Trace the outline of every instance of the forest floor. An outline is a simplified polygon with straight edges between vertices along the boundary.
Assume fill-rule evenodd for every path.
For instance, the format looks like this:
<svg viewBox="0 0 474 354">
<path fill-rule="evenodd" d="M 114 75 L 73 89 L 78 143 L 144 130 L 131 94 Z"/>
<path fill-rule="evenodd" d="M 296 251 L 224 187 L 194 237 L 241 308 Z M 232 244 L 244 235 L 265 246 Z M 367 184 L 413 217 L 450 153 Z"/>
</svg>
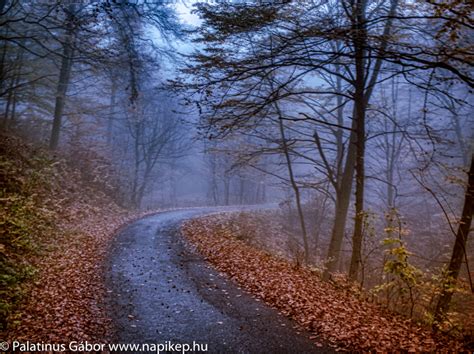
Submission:
<svg viewBox="0 0 474 354">
<path fill-rule="evenodd" d="M 103 341 L 110 334 L 110 323 L 105 312 L 103 301 L 105 293 L 101 271 L 102 263 L 112 239 L 120 227 L 138 216 L 121 208 L 98 188 L 85 181 L 80 171 L 59 157 L 25 143 L 19 138 L 3 134 L 0 138 L 0 196 L 3 206 L 0 210 L 0 291 L 1 295 L 0 308 L 1 319 L 0 338 L 10 340 L 57 343 L 72 341 Z"/>
<path fill-rule="evenodd" d="M 320 273 L 310 269 L 295 266 L 293 263 L 252 246 L 232 233 L 226 214 L 220 214 L 187 221 L 182 229 L 185 236 L 212 265 L 235 281 L 244 289 L 290 318 L 307 330 L 314 334 L 316 342 L 320 343 L 321 339 L 339 350 L 376 351 L 411 351 L 422 352 L 445 351 L 459 351 L 463 349 L 463 344 L 445 335 L 437 335 L 405 318 L 367 301 L 360 299 L 349 284 L 324 282 L 320 277 Z"/>
</svg>

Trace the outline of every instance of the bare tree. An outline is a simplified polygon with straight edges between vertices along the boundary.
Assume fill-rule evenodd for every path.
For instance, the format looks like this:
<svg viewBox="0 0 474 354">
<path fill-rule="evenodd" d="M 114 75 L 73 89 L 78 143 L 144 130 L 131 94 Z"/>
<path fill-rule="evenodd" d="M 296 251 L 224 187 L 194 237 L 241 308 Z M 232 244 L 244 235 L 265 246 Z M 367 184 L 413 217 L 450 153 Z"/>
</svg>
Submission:
<svg viewBox="0 0 474 354">
<path fill-rule="evenodd" d="M 447 311 L 453 295 L 453 288 L 459 275 L 463 261 L 466 260 L 466 265 L 468 264 L 467 261 L 466 247 L 469 234 L 471 230 L 472 217 L 474 213 L 474 154 L 472 154 L 470 168 L 468 172 L 468 177 L 464 199 L 464 203 L 458 229 L 455 236 L 455 241 L 450 261 L 445 275 L 443 281 L 442 290 L 437 303 L 434 315 L 434 328 L 438 327 Z M 474 291 L 474 290 L 471 283 L 471 291 Z"/>
</svg>

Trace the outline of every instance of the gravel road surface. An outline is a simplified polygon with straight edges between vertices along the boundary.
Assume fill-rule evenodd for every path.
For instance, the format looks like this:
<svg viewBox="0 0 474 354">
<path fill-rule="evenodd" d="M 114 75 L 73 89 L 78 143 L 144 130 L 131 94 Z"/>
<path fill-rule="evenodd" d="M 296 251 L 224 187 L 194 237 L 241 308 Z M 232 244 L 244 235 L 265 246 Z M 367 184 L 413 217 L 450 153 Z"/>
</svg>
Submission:
<svg viewBox="0 0 474 354">
<path fill-rule="evenodd" d="M 179 232 L 179 227 L 184 220 L 215 212 L 235 209 L 198 208 L 165 212 L 144 218 L 129 225 L 117 235 L 106 265 L 107 304 L 116 330 L 114 343 L 170 343 L 207 344 L 208 353 L 317 353 L 333 351 L 326 346 L 317 347 L 306 332 L 296 328 L 292 322 L 239 288 L 237 284 L 215 270 L 187 244 Z"/>
</svg>

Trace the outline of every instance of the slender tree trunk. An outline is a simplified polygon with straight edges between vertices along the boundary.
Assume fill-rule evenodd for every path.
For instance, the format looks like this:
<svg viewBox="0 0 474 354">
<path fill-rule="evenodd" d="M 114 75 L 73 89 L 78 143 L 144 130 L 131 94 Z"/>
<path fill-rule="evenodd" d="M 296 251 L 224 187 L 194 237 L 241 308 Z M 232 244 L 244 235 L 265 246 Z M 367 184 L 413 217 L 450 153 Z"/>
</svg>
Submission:
<svg viewBox="0 0 474 354">
<path fill-rule="evenodd" d="M 225 205 L 229 205 L 230 187 L 230 179 L 228 175 L 226 173 L 224 176 L 224 201 Z"/>
<path fill-rule="evenodd" d="M 382 63 L 381 59 L 384 54 L 387 44 L 387 39 L 383 41 L 379 51 L 379 57 L 374 66 L 371 78 L 368 80 L 365 56 L 367 41 L 367 34 L 365 14 L 367 4 L 367 0 L 356 0 L 354 48 L 355 46 L 355 64 L 356 68 L 355 91 L 354 103 L 356 112 L 357 127 L 356 130 L 357 139 L 356 148 L 356 175 L 355 210 L 356 214 L 352 242 L 352 252 L 349 273 L 349 277 L 352 281 L 357 279 L 358 274 L 361 263 L 363 234 L 363 225 L 365 217 L 364 204 L 365 176 L 365 121 L 366 109 L 375 86 Z M 395 14 L 398 6 L 398 0 L 392 0 L 389 12 L 389 17 L 385 25 L 383 35 L 386 38 L 390 35 L 392 26 L 392 18 Z"/>
<path fill-rule="evenodd" d="M 72 66 L 74 49 L 73 48 L 74 37 L 72 19 L 69 19 L 68 21 L 64 44 L 63 45 L 63 49 L 60 72 L 57 88 L 53 123 L 49 146 L 51 150 L 55 150 L 58 146 L 62 122 L 62 118 L 64 109 L 71 71 Z"/>
<path fill-rule="evenodd" d="M 468 184 L 466 190 L 464 204 L 461 218 L 456 237 L 450 262 L 446 273 L 446 277 L 444 281 L 443 288 L 436 307 L 434 317 L 434 329 L 437 330 L 437 325 L 441 322 L 449 307 L 453 294 L 452 288 L 455 284 L 460 272 L 461 267 L 465 256 L 467 241 L 471 226 L 472 218 L 474 211 L 474 154 L 471 155 L 471 165 L 468 174 Z"/>
<path fill-rule="evenodd" d="M 241 206 L 244 202 L 245 183 L 244 177 L 240 176 L 240 180 L 239 199 L 239 203 Z"/>
<path fill-rule="evenodd" d="M 3 125 L 4 129 L 7 129 L 8 127 L 8 118 L 10 113 L 10 109 L 12 102 L 13 95 L 14 89 L 13 90 L 14 82 L 15 78 L 13 76 L 10 81 L 10 88 L 8 91 L 7 99 L 5 107 L 5 109 L 3 121 Z"/>
<path fill-rule="evenodd" d="M 254 194 L 254 201 L 253 199 L 254 204 L 258 204 L 260 199 L 261 188 L 261 184 L 259 183 L 257 183 L 256 186 L 256 190 Z"/>
<path fill-rule="evenodd" d="M 347 155 L 342 176 L 339 190 L 336 191 L 336 196 L 335 215 L 327 257 L 326 268 L 323 274 L 323 279 L 327 280 L 330 278 L 330 274 L 336 271 L 338 265 L 347 218 L 348 211 L 350 203 L 352 188 L 352 183 L 353 179 L 356 154 L 356 136 L 355 131 L 357 127 L 356 123 L 356 119 L 353 119 L 351 129 L 350 140 L 348 146 Z"/>
<path fill-rule="evenodd" d="M 11 70 L 12 75 L 9 81 L 9 88 L 7 91 L 7 97 L 3 122 L 3 128 L 8 129 L 11 122 L 14 118 L 16 103 L 16 95 L 17 87 L 20 81 L 21 77 L 21 72 L 23 64 L 23 49 L 19 48 L 19 52 L 17 54 Z M 7 49 L 7 44 L 5 44 L 4 49 L 2 60 L 2 77 L 3 75 L 4 66 L 5 58 L 5 53 Z M 9 120 L 9 116 L 13 117 Z M 11 111 L 13 114 L 10 114 Z M 3 79 L 1 82 L 3 83 Z"/>
<path fill-rule="evenodd" d="M 287 142 L 283 120 L 283 115 L 280 108 L 278 101 L 275 101 L 274 104 L 275 109 L 278 116 L 278 122 L 281 140 L 282 140 L 282 147 L 283 153 L 285 157 L 286 162 L 291 186 L 294 194 L 301 230 L 303 242 L 304 254 L 304 261 L 306 265 L 309 264 L 309 248 L 307 231 L 305 223 L 304 215 L 301 200 L 300 191 L 295 178 L 291 159 Z M 268 77 L 267 79 L 271 90 L 274 91 L 274 77 Z M 290 216 L 291 214 L 291 202 L 290 204 Z M 271 43 L 273 43 L 271 37 L 270 39 Z"/>
<path fill-rule="evenodd" d="M 16 109 L 18 100 L 18 96 L 17 87 L 18 87 L 20 83 L 22 70 L 23 66 L 23 51 L 20 51 L 20 52 L 17 58 L 18 64 L 17 62 L 17 67 L 15 73 L 15 79 L 13 89 L 12 106 L 9 123 L 7 124 L 12 127 L 14 123 L 16 118 Z"/>
<path fill-rule="evenodd" d="M 2 51 L 1 59 L 0 64 L 0 87 L 4 88 L 3 87 L 3 84 L 5 80 L 5 71 L 6 55 L 8 51 L 8 41 L 5 40 L 3 44 Z M 8 27 L 5 31 L 5 37 L 8 37 L 9 32 Z"/>
<path fill-rule="evenodd" d="M 211 171 L 211 178 L 209 186 L 208 197 L 212 198 L 212 203 L 213 201 L 214 205 L 218 205 L 218 201 L 217 188 L 218 190 L 217 181 L 216 160 L 215 155 L 211 153 L 210 157 Z"/>
<path fill-rule="evenodd" d="M 357 135 L 360 131 L 357 128 L 357 109 L 356 104 L 354 101 L 353 118 L 351 129 L 352 129 L 343 174 L 340 183 L 340 190 L 336 192 L 336 197 L 335 216 L 327 258 L 326 268 L 322 278 L 329 279 L 331 273 L 335 271 L 339 262 L 341 247 L 344 234 L 347 217 L 350 201 L 350 197 L 352 189 L 352 182 L 354 174 L 354 168 L 356 164 L 357 150 L 359 149 L 357 145 Z M 383 55 L 387 45 L 387 41 L 383 40 L 379 49 L 379 56 L 374 65 L 371 77 L 367 85 L 365 85 L 366 89 L 364 96 L 365 101 L 363 107 L 367 107 L 378 77 L 381 68 Z M 392 0 L 387 21 L 384 28 L 383 37 L 386 38 L 390 35 L 392 26 L 392 18 L 395 14 L 398 6 L 398 0 Z M 364 0 L 359 0 L 357 7 L 364 8 L 366 3 Z M 360 102 L 360 108 L 363 102 Z M 364 109 L 364 117 L 365 115 L 365 108 Z"/>
<path fill-rule="evenodd" d="M 355 202 L 355 221 L 352 242 L 352 252 L 349 273 L 349 278 L 356 281 L 361 261 L 362 250 L 363 232 L 363 226 L 365 217 L 364 204 L 365 176 L 364 156 L 365 154 L 365 108 L 364 111 L 358 110 L 358 117 L 357 119 L 359 123 L 358 134 L 356 168 L 356 179 Z"/>
<path fill-rule="evenodd" d="M 283 115 L 280 108 L 278 101 L 275 101 L 274 104 L 275 109 L 278 116 L 278 123 L 282 145 L 283 154 L 284 154 L 286 162 L 291 186 L 294 194 L 301 230 L 303 242 L 304 254 L 304 261 L 307 266 L 309 263 L 309 249 L 308 236 L 304 216 L 299 188 L 296 182 L 295 178 L 291 159 L 287 142 L 283 120 Z M 269 85 L 272 91 L 274 90 L 274 80 L 271 76 L 268 80 Z M 291 203 L 290 206 L 291 209 Z"/>
<path fill-rule="evenodd" d="M 343 144 L 344 136 L 344 130 L 341 128 L 337 128 L 335 135 L 337 152 L 336 159 L 336 167 L 335 171 L 336 181 L 337 186 L 340 187 L 340 181 L 342 173 L 342 165 L 344 157 L 344 142 Z M 340 127 L 344 126 L 344 112 L 343 97 L 339 94 L 342 93 L 342 87 L 341 78 L 338 76 L 336 79 L 336 89 L 338 93 L 336 99 L 337 107 L 337 123 Z M 340 74 L 340 68 L 338 64 L 336 68 L 336 73 Z"/>
<path fill-rule="evenodd" d="M 318 260 L 319 258 L 320 252 L 318 252 L 319 250 L 319 245 L 321 230 L 321 226 L 326 216 L 326 212 L 327 206 L 328 195 L 325 195 L 323 200 L 320 202 L 315 211 L 315 215 L 314 242 L 314 247 L 316 254 Z"/>
<path fill-rule="evenodd" d="M 452 109 L 451 112 L 452 114 L 451 119 L 456 136 L 462 155 L 463 162 L 465 166 L 468 166 L 469 160 L 469 149 L 466 145 L 466 142 L 462 130 L 459 117 L 455 109 Z"/>
<path fill-rule="evenodd" d="M 365 159 L 365 114 L 366 110 L 365 103 L 366 102 L 365 93 L 366 76 L 365 72 L 366 68 L 365 61 L 366 35 L 367 36 L 365 24 L 365 8 L 366 4 L 365 0 L 358 0 L 356 9 L 355 38 L 354 42 L 355 52 L 355 60 L 356 72 L 354 102 L 356 113 L 357 127 L 356 132 L 357 136 L 356 147 L 356 179 L 355 202 L 355 221 L 352 242 L 352 253 L 349 272 L 349 278 L 356 281 L 361 261 L 363 233 L 363 225 L 365 216 L 364 207 L 365 166 L 364 157 Z"/>
<path fill-rule="evenodd" d="M 3 126 L 7 129 L 11 126 L 15 118 L 16 105 L 17 99 L 17 87 L 19 84 L 21 77 L 21 72 L 23 64 L 23 56 L 21 51 L 16 58 L 16 62 L 13 69 L 13 74 L 10 81 L 10 87 L 8 91 L 7 100 L 5 107 L 4 120 Z"/>
<path fill-rule="evenodd" d="M 334 220 L 331 237 L 326 259 L 326 267 L 323 275 L 323 279 L 328 280 L 331 274 L 337 270 L 346 223 L 352 188 L 352 183 L 354 172 L 356 149 L 355 143 L 356 137 L 355 133 L 356 125 L 355 119 L 353 119 L 345 164 L 343 166 L 344 155 L 343 132 L 340 128 L 336 133 L 337 154 L 336 183 L 335 198 L 336 196 Z M 337 111 L 337 118 L 339 126 L 343 126 L 344 121 L 343 116 L 344 110 L 342 97 L 338 94 L 337 99 L 338 110 Z M 342 92 L 341 78 L 337 78 L 336 85 L 337 92 Z M 338 64 L 335 71 L 339 72 L 340 69 Z M 353 118 L 355 115 L 355 111 L 353 108 Z"/>
<path fill-rule="evenodd" d="M 138 196 L 138 192 L 140 181 L 139 183 L 140 176 L 141 158 L 140 151 L 141 131 L 141 127 L 138 122 L 134 122 L 135 133 L 134 150 L 134 176 L 133 180 L 132 185 L 131 199 L 133 207 L 139 209 Z"/>
<path fill-rule="evenodd" d="M 110 147 L 112 143 L 112 141 L 114 124 L 116 107 L 115 109 L 116 103 L 116 97 L 117 87 L 116 80 L 112 77 L 111 84 L 111 91 L 110 104 L 109 117 L 107 123 L 107 143 Z"/>
<path fill-rule="evenodd" d="M 303 241 L 304 253 L 304 258 L 305 264 L 309 264 L 309 249 L 307 233 L 304 217 L 301 200 L 300 192 L 294 176 L 294 174 L 285 133 L 282 116 L 278 103 L 275 103 L 278 115 L 279 128 L 282 141 L 282 147 L 286 162 L 291 185 L 294 193 L 297 210 L 299 218 Z"/>
<path fill-rule="evenodd" d="M 178 180 L 176 170 L 177 169 L 176 162 L 174 159 L 171 164 L 171 168 L 170 189 L 170 194 L 171 194 L 170 198 L 172 207 L 177 207 L 179 203 L 178 200 L 178 195 L 177 186 Z"/>
<path fill-rule="evenodd" d="M 17 94 L 16 89 L 14 93 L 13 92 L 12 107 L 10 115 L 10 119 L 8 125 L 9 127 L 13 127 L 16 119 L 16 115 L 17 99 Z M 19 82 L 19 76 L 18 75 L 16 82 L 16 86 Z"/>
<path fill-rule="evenodd" d="M 152 167 L 147 164 L 146 164 L 144 173 L 143 174 L 142 180 L 141 184 L 139 184 L 135 197 L 135 204 L 137 209 L 140 209 L 145 193 L 147 187 L 150 180 L 150 176 L 152 168 Z"/>
</svg>

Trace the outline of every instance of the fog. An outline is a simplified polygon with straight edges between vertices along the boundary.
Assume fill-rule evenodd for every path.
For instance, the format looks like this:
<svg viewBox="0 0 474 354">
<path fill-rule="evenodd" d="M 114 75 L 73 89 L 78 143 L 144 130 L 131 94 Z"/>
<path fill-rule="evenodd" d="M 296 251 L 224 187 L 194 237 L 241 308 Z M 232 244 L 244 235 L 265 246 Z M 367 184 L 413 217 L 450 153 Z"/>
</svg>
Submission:
<svg viewBox="0 0 474 354">
<path fill-rule="evenodd" d="M 275 2 L 267 5 L 194 2 L 92 2 L 88 3 L 2 2 L 2 85 L 0 101 L 3 128 L 72 161 L 87 177 L 100 170 L 100 178 L 92 180 L 124 207 L 139 210 L 176 207 L 269 204 L 278 205 L 276 222 L 284 225 L 295 238 L 307 264 L 323 264 L 330 271 L 342 271 L 369 287 L 384 282 L 383 268 L 390 250 L 384 240 L 401 243 L 412 252 L 415 266 L 436 272 L 448 259 L 464 222 L 467 173 L 472 163 L 473 129 L 472 31 L 451 12 L 424 2 L 415 9 L 409 2 L 383 0 L 370 2 L 353 17 L 344 1 Z M 464 249 L 462 273 L 468 280 L 472 245 Z"/>
</svg>

